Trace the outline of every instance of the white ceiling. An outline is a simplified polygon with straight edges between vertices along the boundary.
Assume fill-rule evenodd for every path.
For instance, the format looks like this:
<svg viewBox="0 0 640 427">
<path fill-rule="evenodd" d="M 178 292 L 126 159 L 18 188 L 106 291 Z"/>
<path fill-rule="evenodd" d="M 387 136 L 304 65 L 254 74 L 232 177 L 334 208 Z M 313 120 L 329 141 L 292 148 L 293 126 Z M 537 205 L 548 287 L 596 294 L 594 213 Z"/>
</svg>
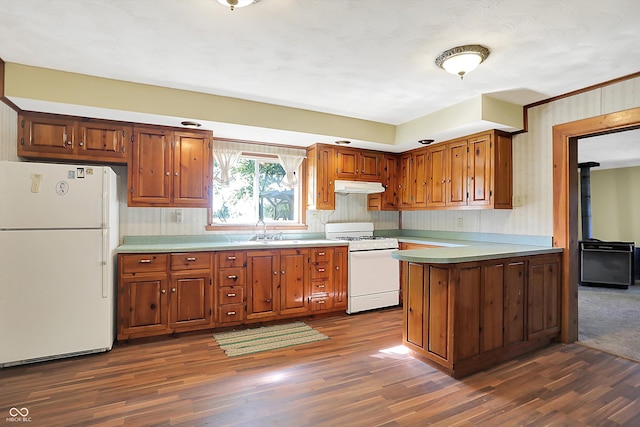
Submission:
<svg viewBox="0 0 640 427">
<path fill-rule="evenodd" d="M 482 94 L 524 105 L 640 71 L 640 2 L 636 0 L 329 0 L 266 0 L 232 12 L 213 0 L 0 0 L 0 58 L 9 62 L 246 99 L 377 121 L 397 125 Z M 435 66 L 434 58 L 444 50 L 462 44 L 481 44 L 492 50 L 489 58 L 462 81 Z M 217 136 L 240 137 L 240 129 L 230 127 L 227 136 L 216 129 Z M 253 138 L 268 142 L 273 136 L 266 133 L 264 138 L 254 132 Z"/>
</svg>

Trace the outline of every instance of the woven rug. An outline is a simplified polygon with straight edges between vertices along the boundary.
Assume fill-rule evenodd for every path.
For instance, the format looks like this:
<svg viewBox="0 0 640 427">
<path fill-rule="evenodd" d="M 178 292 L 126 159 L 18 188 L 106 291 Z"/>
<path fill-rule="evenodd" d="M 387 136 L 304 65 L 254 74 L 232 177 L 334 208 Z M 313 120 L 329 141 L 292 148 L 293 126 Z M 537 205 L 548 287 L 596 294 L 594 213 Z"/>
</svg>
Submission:
<svg viewBox="0 0 640 427">
<path fill-rule="evenodd" d="M 213 334 L 214 338 L 218 344 L 228 357 L 250 354 L 275 349 L 329 339 L 327 336 L 315 330 L 302 322 L 295 322 L 286 324 L 248 329 L 247 330 L 218 333 Z"/>
</svg>

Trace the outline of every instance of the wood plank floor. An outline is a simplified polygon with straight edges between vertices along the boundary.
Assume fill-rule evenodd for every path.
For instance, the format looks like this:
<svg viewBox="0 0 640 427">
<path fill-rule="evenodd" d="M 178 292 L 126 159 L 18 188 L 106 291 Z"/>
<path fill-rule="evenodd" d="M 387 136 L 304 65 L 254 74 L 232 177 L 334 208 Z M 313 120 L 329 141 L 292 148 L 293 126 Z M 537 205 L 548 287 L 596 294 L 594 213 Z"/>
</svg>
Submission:
<svg viewBox="0 0 640 427">
<path fill-rule="evenodd" d="M 109 353 L 0 369 L 0 425 L 25 425 L 8 421 L 10 407 L 28 408 L 32 426 L 161 426 L 165 425 L 198 426 L 434 426 L 640 426 L 640 364 L 575 344 L 556 345 L 461 380 L 455 380 L 408 356 L 388 350 L 401 344 L 402 310 L 392 309 L 357 315 L 308 320 L 309 324 L 329 336 L 329 340 L 241 357 L 227 358 L 208 332 L 119 344 Z"/>
</svg>

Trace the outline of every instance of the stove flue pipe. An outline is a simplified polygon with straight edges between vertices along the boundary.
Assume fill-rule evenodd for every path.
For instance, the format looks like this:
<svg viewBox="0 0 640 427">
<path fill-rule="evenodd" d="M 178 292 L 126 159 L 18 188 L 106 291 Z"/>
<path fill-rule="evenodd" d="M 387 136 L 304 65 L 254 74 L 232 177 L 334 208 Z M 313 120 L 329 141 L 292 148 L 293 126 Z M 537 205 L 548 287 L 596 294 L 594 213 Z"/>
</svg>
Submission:
<svg viewBox="0 0 640 427">
<path fill-rule="evenodd" d="M 581 219 L 582 233 L 581 240 L 587 240 L 592 238 L 592 226 L 591 203 L 590 174 L 591 168 L 600 166 L 600 163 L 594 162 L 586 162 L 577 164 L 580 171 L 581 204 Z"/>
</svg>

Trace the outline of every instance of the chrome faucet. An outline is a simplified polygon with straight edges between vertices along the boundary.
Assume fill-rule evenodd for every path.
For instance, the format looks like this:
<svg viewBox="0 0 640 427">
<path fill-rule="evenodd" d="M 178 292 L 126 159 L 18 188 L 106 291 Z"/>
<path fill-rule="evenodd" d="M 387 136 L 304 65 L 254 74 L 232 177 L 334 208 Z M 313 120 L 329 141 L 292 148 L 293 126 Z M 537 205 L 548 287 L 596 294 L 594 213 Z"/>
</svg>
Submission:
<svg viewBox="0 0 640 427">
<path fill-rule="evenodd" d="M 267 238 L 267 227 L 265 222 L 261 219 L 259 220 L 258 220 L 255 227 L 256 227 L 256 239 L 258 240 Z M 262 237 L 259 236 L 257 232 L 257 229 L 260 223 L 262 223 L 263 227 L 263 232 Z"/>
</svg>

